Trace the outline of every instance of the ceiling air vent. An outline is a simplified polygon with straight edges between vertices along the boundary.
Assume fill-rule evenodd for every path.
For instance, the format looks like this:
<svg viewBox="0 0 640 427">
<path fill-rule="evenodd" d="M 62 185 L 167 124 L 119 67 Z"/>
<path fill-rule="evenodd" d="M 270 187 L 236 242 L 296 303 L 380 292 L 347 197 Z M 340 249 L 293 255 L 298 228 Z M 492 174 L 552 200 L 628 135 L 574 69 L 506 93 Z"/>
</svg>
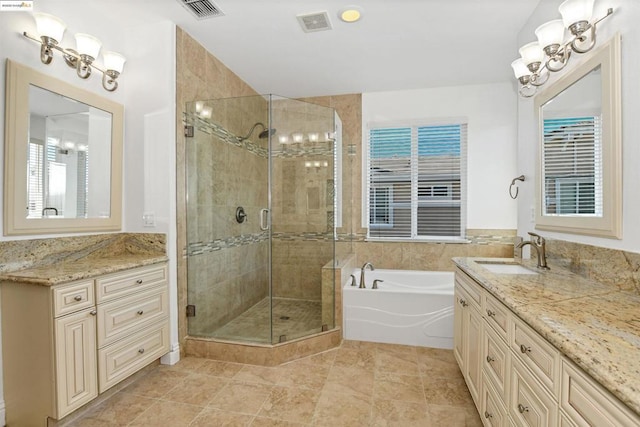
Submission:
<svg viewBox="0 0 640 427">
<path fill-rule="evenodd" d="M 331 29 L 331 23 L 328 15 L 326 11 L 322 12 L 318 12 L 309 14 L 301 15 L 297 15 L 297 18 L 304 32 L 309 32 L 322 31 Z"/>
<path fill-rule="evenodd" d="M 224 16 L 224 14 L 219 7 L 209 0 L 178 0 L 182 5 L 192 13 L 199 19 L 211 18 L 213 17 Z"/>
</svg>

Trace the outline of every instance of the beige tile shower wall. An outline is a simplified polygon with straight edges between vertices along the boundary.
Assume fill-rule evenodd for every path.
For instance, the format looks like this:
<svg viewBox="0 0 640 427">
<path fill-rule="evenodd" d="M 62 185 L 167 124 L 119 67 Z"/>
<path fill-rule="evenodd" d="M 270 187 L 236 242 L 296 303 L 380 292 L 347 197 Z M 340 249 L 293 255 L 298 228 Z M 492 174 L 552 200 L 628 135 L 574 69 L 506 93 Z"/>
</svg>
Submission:
<svg viewBox="0 0 640 427">
<path fill-rule="evenodd" d="M 308 240 L 286 240 L 274 238 L 272 242 L 272 285 L 274 297 L 293 298 L 320 301 L 322 297 L 322 267 L 333 258 L 333 245 L 332 241 Z"/>
<path fill-rule="evenodd" d="M 178 260 L 178 303 L 180 315 L 178 321 L 180 342 L 182 349 L 187 332 L 187 320 L 185 314 L 185 308 L 188 302 L 187 285 L 187 270 L 186 247 L 187 242 L 186 203 L 186 165 L 185 138 L 183 134 L 183 114 L 186 103 L 201 100 L 257 95 L 255 91 L 183 30 L 177 27 L 176 34 L 176 101 L 178 107 L 176 116 L 177 130 L 176 138 L 177 206 L 178 248 L 183 254 Z M 237 110 L 241 112 L 245 109 L 249 114 L 235 113 L 226 117 L 227 110 L 215 110 L 216 117 L 224 117 L 223 122 L 235 133 L 244 134 L 258 118 L 257 113 L 259 106 L 255 105 L 257 96 Z M 209 291 L 215 296 L 215 292 L 224 293 L 225 286 L 230 285 L 225 281 L 237 281 L 238 287 L 249 282 L 235 276 L 216 283 L 221 286 L 215 291 Z M 240 188 L 241 182 L 230 180 L 226 184 Z M 219 259 L 212 264 L 210 268 L 218 268 Z M 199 291 L 205 293 L 210 289 L 204 285 Z M 209 227 L 206 220 L 197 227 Z M 202 206 L 203 218 L 210 218 L 213 223 L 213 217 L 207 217 Z M 211 310 L 208 305 L 204 305 L 203 310 Z M 221 193 L 212 190 L 212 196 Z M 238 262 L 245 257 L 236 256 Z M 228 211 L 220 216 L 228 217 Z M 204 283 L 209 284 L 208 280 L 204 278 Z M 233 155 L 235 161 L 241 161 Z M 218 108 L 223 104 L 216 104 Z M 262 285 L 257 284 L 257 289 Z"/>
<path fill-rule="evenodd" d="M 189 334 L 193 336 L 210 337 L 212 332 L 264 298 L 268 293 L 268 273 L 266 266 L 268 243 L 264 241 L 256 244 L 208 252 L 189 257 L 188 262 L 189 276 L 194 283 L 188 287 L 189 301 L 197 301 L 196 316 L 190 319 Z"/>
</svg>

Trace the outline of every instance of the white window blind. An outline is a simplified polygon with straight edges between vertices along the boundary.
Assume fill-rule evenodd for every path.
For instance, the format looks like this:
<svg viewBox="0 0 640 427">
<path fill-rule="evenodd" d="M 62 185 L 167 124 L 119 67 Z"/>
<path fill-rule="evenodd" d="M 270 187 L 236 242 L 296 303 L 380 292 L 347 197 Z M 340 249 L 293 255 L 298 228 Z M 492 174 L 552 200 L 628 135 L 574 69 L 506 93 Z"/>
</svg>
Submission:
<svg viewBox="0 0 640 427">
<path fill-rule="evenodd" d="M 433 238 L 460 238 L 465 236 L 465 194 L 467 125 L 463 123 L 455 124 L 419 126 L 371 126 L 368 134 L 366 168 L 367 184 L 366 192 L 368 236 L 376 238 L 424 239 Z"/>
<path fill-rule="evenodd" d="M 545 215 L 561 215 L 603 216 L 602 179 L 602 155 L 600 117 L 595 116 L 545 119 L 543 124 L 544 136 L 543 170 L 545 190 L 545 196 L 543 200 L 543 211 Z"/>
</svg>

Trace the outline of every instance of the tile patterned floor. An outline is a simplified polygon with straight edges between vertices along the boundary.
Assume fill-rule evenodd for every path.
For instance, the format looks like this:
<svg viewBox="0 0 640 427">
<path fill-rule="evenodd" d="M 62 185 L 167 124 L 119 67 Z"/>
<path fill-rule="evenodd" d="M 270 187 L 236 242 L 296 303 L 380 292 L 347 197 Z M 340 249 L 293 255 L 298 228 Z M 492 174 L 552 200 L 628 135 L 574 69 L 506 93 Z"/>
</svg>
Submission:
<svg viewBox="0 0 640 427">
<path fill-rule="evenodd" d="M 279 337 L 283 335 L 290 340 L 321 331 L 322 315 L 321 302 L 295 299 L 273 298 L 273 331 L 274 343 L 279 342 Z M 270 343 L 269 317 L 271 312 L 269 304 L 269 298 L 265 298 L 228 323 L 212 333 L 213 338 L 265 343 Z"/>
<path fill-rule="evenodd" d="M 73 423 L 72 427 L 150 426 L 199 426 L 237 426 L 270 427 L 319 426 L 342 427 L 354 426 L 449 427 L 482 426 L 481 422 L 451 351 L 418 347 L 345 341 L 340 348 L 275 367 L 265 367 L 186 357 L 173 367 L 160 365 Z"/>
</svg>

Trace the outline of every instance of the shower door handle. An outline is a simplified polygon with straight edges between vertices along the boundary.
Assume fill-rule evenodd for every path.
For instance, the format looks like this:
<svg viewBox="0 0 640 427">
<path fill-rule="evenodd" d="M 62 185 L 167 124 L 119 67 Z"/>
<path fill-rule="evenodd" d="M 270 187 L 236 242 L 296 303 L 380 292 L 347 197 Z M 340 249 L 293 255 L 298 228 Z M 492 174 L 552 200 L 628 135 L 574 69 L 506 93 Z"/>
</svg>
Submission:
<svg viewBox="0 0 640 427">
<path fill-rule="evenodd" d="M 265 208 L 260 210 L 260 226 L 261 230 L 265 231 L 269 229 L 270 227 L 270 210 Z"/>
</svg>

